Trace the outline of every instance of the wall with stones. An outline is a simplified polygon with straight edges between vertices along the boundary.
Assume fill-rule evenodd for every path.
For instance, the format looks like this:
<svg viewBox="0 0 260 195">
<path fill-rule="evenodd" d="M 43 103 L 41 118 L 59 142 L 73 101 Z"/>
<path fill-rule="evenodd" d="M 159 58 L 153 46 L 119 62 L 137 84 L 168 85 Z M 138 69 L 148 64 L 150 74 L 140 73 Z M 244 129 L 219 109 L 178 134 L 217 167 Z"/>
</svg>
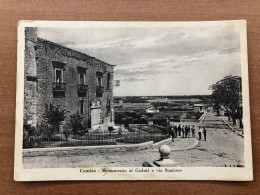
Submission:
<svg viewBox="0 0 260 195">
<path fill-rule="evenodd" d="M 37 29 L 35 28 L 34 28 L 29 27 L 25 28 L 25 41 L 24 62 L 24 118 L 27 122 L 27 123 L 33 125 L 31 126 L 36 126 L 36 122 L 37 120 L 36 116 L 37 112 L 37 79 L 36 58 L 36 53 L 37 33 Z"/>
<path fill-rule="evenodd" d="M 90 116 L 90 103 L 97 105 L 97 101 L 101 101 L 102 118 L 111 117 L 111 112 L 107 112 L 107 100 L 109 99 L 111 105 L 111 109 L 113 109 L 113 66 L 80 52 L 76 51 L 46 40 L 38 38 L 37 45 L 37 51 L 36 55 L 37 63 L 38 91 L 38 118 L 40 119 L 45 109 L 45 105 L 53 101 L 56 105 L 60 105 L 62 109 L 69 111 L 67 119 L 69 119 L 69 115 L 76 114 L 79 110 L 79 100 L 84 100 L 84 114 L 86 121 Z M 66 90 L 63 95 L 65 97 L 55 96 L 52 89 L 53 82 L 55 81 L 55 67 L 63 69 L 63 82 L 66 83 Z M 85 84 L 88 85 L 88 90 L 85 96 L 79 96 L 77 89 L 78 81 L 78 67 L 82 68 L 86 71 L 85 80 Z M 104 88 L 103 97 L 96 97 L 97 76 L 96 72 L 101 72 L 103 77 L 102 82 Z M 107 90 L 107 73 L 111 74 L 110 84 L 111 88 Z M 54 64 L 58 62 L 58 66 Z"/>
</svg>

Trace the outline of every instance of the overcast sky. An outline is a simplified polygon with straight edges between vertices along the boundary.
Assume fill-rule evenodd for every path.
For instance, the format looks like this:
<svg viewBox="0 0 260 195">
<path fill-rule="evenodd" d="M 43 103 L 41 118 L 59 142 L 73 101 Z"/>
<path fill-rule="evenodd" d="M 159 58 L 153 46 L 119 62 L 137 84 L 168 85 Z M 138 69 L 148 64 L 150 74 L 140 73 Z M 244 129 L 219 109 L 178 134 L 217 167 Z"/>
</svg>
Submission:
<svg viewBox="0 0 260 195">
<path fill-rule="evenodd" d="M 192 27 L 134 28 L 84 28 L 79 29 L 63 28 L 38 28 L 38 36 L 76 50 L 80 51 L 109 63 L 115 65 L 115 78 L 120 80 L 120 87 L 116 87 L 113 94 L 117 96 L 124 95 L 183 95 L 212 94 L 208 87 L 229 74 L 241 76 L 240 59 L 240 36 L 238 27 L 230 26 L 218 27 Z"/>
</svg>

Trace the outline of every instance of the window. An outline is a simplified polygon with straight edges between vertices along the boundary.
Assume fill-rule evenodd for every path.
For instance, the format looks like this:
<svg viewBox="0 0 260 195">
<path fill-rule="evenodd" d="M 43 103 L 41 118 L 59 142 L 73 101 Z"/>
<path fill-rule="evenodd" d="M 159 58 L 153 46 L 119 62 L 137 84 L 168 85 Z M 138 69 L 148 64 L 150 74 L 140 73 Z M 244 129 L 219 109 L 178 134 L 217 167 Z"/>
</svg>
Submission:
<svg viewBox="0 0 260 195">
<path fill-rule="evenodd" d="M 56 84 L 60 84 L 63 83 L 63 71 L 64 70 L 55 68 L 55 82 Z"/>
<path fill-rule="evenodd" d="M 97 77 L 97 86 L 102 86 L 102 77 Z"/>
<path fill-rule="evenodd" d="M 52 88 L 53 92 L 53 97 L 56 98 L 65 97 L 66 88 L 66 84 L 64 82 L 64 78 L 65 64 L 61 62 L 53 61 L 52 64 L 53 64 L 54 72 L 54 76 Z"/>
<path fill-rule="evenodd" d="M 84 74 L 79 74 L 79 84 L 80 84 L 84 85 L 85 84 L 85 80 L 84 76 L 85 78 Z"/>
<path fill-rule="evenodd" d="M 111 103 L 109 98 L 107 98 L 107 106 L 106 104 L 107 110 L 107 114 L 110 112 L 111 108 Z"/>
<path fill-rule="evenodd" d="M 102 82 L 103 73 L 99 72 L 97 72 L 96 75 L 97 76 L 96 81 L 96 95 L 97 97 L 101 97 L 104 95 L 102 95 L 104 88 L 103 83 L 102 85 L 103 80 Z"/>
<path fill-rule="evenodd" d="M 107 89 L 110 89 L 110 81 L 111 77 L 110 79 L 111 76 L 109 72 L 107 75 Z"/>
<path fill-rule="evenodd" d="M 84 114 L 84 101 L 83 100 L 79 100 L 79 112 L 80 114 Z"/>
<path fill-rule="evenodd" d="M 85 83 L 85 74 L 81 73 L 79 75 L 79 84 L 84 85 Z"/>
<path fill-rule="evenodd" d="M 104 95 L 100 92 L 97 92 L 96 95 L 98 97 L 102 97 Z"/>
</svg>

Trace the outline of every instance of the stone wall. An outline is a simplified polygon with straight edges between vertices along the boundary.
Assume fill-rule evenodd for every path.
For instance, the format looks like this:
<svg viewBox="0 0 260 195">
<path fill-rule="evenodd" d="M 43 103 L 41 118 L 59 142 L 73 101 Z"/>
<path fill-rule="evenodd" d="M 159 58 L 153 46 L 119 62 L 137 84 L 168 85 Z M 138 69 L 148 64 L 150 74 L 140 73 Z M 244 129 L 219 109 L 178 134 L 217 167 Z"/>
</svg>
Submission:
<svg viewBox="0 0 260 195">
<path fill-rule="evenodd" d="M 114 124 L 111 110 L 113 110 L 113 66 L 95 58 L 82 53 L 49 41 L 37 37 L 37 28 L 30 28 L 27 34 L 25 50 L 25 75 L 31 75 L 31 81 L 34 77 L 34 83 L 29 83 L 25 79 L 25 115 L 30 115 L 32 108 L 28 108 L 29 102 L 32 102 L 30 96 L 37 96 L 37 106 L 34 102 L 35 112 L 37 107 L 37 122 L 40 123 L 45 109 L 45 104 L 52 102 L 57 105 L 60 105 L 62 109 L 69 111 L 67 115 L 68 120 L 69 116 L 78 112 L 80 107 L 79 102 L 80 100 L 84 102 L 84 118 L 89 121 L 91 116 L 90 110 L 90 106 L 96 106 L 100 101 L 102 114 L 101 115 L 102 121 L 107 121 L 106 127 Z M 61 91 L 53 90 L 53 84 L 55 81 L 55 69 L 61 69 L 63 73 L 63 82 L 65 87 L 65 91 Z M 79 78 L 78 74 L 83 70 L 85 77 L 85 85 L 87 85 L 87 89 L 86 93 L 78 93 L 78 82 Z M 104 88 L 102 97 L 97 97 L 96 89 L 97 83 L 97 72 L 102 76 L 102 85 Z M 110 89 L 107 88 L 107 77 L 110 73 Z M 110 109 L 107 107 L 109 103 L 110 101 Z"/>
<path fill-rule="evenodd" d="M 25 29 L 25 36 L 24 67 L 24 119 L 28 122 L 26 123 L 30 124 L 35 127 L 36 126 L 37 116 L 37 74 L 36 59 L 36 55 L 37 33 L 37 29 L 28 27 L 26 28 Z"/>
</svg>

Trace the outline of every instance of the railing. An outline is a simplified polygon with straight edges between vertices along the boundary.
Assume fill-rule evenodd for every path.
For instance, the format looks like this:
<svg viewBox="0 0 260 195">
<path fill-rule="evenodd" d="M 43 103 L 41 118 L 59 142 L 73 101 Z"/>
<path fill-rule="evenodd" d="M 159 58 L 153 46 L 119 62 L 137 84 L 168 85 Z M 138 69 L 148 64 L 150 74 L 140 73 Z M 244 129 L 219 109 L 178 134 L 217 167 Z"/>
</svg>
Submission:
<svg viewBox="0 0 260 195">
<path fill-rule="evenodd" d="M 104 86 L 96 86 L 96 91 L 99 92 L 103 92 L 104 90 Z"/>
<path fill-rule="evenodd" d="M 78 92 L 87 92 L 88 86 L 83 84 L 78 84 L 77 87 Z"/>
<path fill-rule="evenodd" d="M 47 137 L 42 135 L 40 136 L 36 136 L 24 137 L 23 144 L 23 149 L 30 148 L 44 148 L 67 147 L 86 146 L 109 145 L 114 145 L 135 144 L 142 143 L 150 141 L 158 142 L 168 138 L 168 136 L 162 133 L 149 133 L 139 130 L 132 132 L 119 132 L 121 131 L 113 132 L 98 132 L 96 131 L 92 132 L 88 132 L 87 130 L 84 132 L 74 133 L 68 134 L 68 131 L 61 133 L 55 133 L 51 136 Z"/>
<path fill-rule="evenodd" d="M 66 83 L 55 82 L 52 84 L 53 90 L 54 91 L 66 91 Z"/>
</svg>

